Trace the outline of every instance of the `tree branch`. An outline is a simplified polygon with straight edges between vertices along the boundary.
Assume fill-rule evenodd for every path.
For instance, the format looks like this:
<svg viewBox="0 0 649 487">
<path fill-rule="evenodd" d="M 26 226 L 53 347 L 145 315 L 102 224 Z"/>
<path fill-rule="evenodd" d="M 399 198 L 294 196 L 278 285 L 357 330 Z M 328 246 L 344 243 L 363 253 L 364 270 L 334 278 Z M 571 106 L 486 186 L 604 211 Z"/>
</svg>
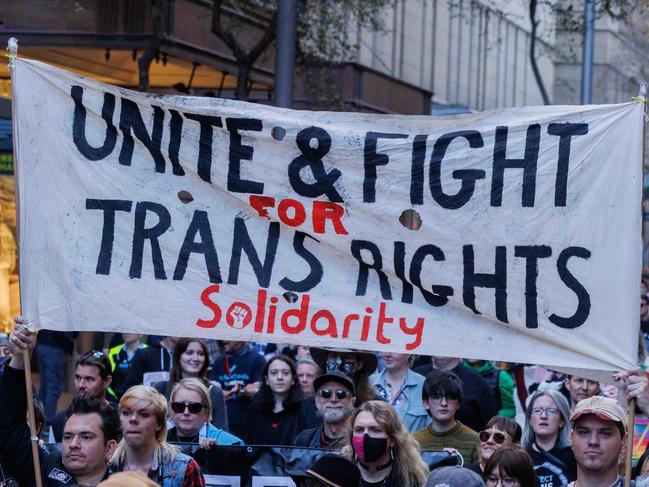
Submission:
<svg viewBox="0 0 649 487">
<path fill-rule="evenodd" d="M 545 105 L 549 105 L 550 101 L 542 78 L 536 61 L 536 54 L 535 52 L 536 48 L 538 21 L 536 20 L 537 0 L 530 0 L 529 7 L 529 16 L 531 23 L 531 30 L 530 34 L 531 38 L 529 56 L 533 74 Z"/>
<path fill-rule="evenodd" d="M 272 18 L 262 37 L 248 54 L 247 58 L 250 64 L 254 64 L 262 53 L 275 38 L 277 29 L 277 20 L 278 12 L 277 9 L 274 13 Z"/>
<path fill-rule="evenodd" d="M 220 38 L 233 53 L 233 54 L 238 61 L 244 58 L 246 54 L 235 38 L 234 34 L 230 31 L 224 28 L 221 22 L 221 16 L 223 0 L 214 0 L 213 4 L 212 19 L 212 24 L 211 29 L 213 34 Z"/>
<path fill-rule="evenodd" d="M 163 38 L 165 33 L 166 21 L 168 14 L 168 0 L 151 0 L 152 18 L 152 39 L 143 54 L 138 60 L 138 75 L 139 79 L 138 88 L 141 91 L 147 91 L 149 88 L 149 76 L 150 64 L 157 55 Z"/>
</svg>

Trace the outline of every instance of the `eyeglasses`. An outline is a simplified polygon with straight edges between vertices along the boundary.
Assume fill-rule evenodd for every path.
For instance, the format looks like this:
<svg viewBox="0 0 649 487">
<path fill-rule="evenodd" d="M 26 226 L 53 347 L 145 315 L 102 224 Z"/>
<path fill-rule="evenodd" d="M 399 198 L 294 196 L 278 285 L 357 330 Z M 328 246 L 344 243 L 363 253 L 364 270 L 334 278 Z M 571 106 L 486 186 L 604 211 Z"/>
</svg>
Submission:
<svg viewBox="0 0 649 487">
<path fill-rule="evenodd" d="M 503 433 L 499 432 L 492 432 L 484 430 L 479 433 L 479 438 L 481 442 L 486 442 L 493 438 L 494 442 L 498 444 L 502 444 L 505 441 L 506 437 Z"/>
<path fill-rule="evenodd" d="M 510 477 L 499 478 L 493 475 L 488 475 L 485 480 L 485 484 L 490 487 L 495 487 L 500 481 L 501 487 L 512 487 L 516 484 L 516 480 Z"/>
<path fill-rule="evenodd" d="M 440 401 L 445 400 L 448 402 L 456 400 L 458 400 L 458 398 L 451 397 L 444 394 L 435 393 L 435 394 L 430 395 L 429 400 L 437 402 L 442 402 Z"/>
<path fill-rule="evenodd" d="M 541 415 L 544 413 L 549 416 L 551 415 L 555 415 L 559 414 L 559 409 L 554 407 L 535 407 L 531 409 L 531 413 L 535 415 Z"/>
<path fill-rule="evenodd" d="M 330 389 L 322 389 L 318 391 L 318 393 L 323 399 L 330 399 L 332 396 L 334 391 Z M 348 395 L 348 392 L 344 390 L 338 389 L 335 392 L 336 399 L 340 400 L 344 400 Z"/>
<path fill-rule="evenodd" d="M 186 403 L 180 402 L 172 402 L 171 407 L 174 413 L 178 414 L 183 413 L 187 408 L 190 414 L 196 414 L 202 411 L 202 409 L 206 407 L 204 404 L 197 402 Z"/>
</svg>

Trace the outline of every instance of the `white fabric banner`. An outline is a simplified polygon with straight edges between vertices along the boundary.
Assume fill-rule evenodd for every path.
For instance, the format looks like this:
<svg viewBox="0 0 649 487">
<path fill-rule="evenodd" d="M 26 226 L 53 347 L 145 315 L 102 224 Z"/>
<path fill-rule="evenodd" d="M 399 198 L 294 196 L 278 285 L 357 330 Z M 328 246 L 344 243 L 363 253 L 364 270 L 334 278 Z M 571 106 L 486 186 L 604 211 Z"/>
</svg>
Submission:
<svg viewBox="0 0 649 487">
<path fill-rule="evenodd" d="M 121 331 L 390 351 L 534 363 L 586 369 L 614 370 L 633 366 L 638 351 L 643 104 L 528 107 L 448 117 L 410 116 L 296 111 L 228 100 L 144 94 L 96 82 L 37 62 L 18 59 L 13 77 L 20 234 L 20 269 L 23 314 L 43 329 Z"/>
</svg>

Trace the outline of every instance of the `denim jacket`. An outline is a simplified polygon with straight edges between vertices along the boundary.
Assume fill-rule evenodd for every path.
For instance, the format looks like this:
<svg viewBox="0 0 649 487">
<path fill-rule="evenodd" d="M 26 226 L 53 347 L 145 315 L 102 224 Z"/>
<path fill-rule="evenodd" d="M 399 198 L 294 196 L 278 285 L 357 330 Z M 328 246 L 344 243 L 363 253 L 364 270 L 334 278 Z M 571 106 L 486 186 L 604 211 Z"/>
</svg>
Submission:
<svg viewBox="0 0 649 487">
<path fill-rule="evenodd" d="M 380 398 L 389 402 L 396 410 L 404 425 L 410 433 L 420 430 L 427 426 L 431 421 L 422 399 L 422 391 L 425 377 L 409 369 L 403 384 L 395 397 L 390 398 L 390 389 L 387 383 L 387 370 L 373 374 L 370 378 L 371 383 L 373 384 Z"/>
</svg>

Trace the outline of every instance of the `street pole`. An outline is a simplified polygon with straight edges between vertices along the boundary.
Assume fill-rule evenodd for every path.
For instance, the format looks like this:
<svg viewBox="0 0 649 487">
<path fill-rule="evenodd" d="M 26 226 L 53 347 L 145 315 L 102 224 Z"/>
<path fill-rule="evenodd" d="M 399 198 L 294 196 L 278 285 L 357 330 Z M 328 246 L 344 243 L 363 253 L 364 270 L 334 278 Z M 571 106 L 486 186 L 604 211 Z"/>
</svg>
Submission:
<svg viewBox="0 0 649 487">
<path fill-rule="evenodd" d="M 290 108 L 293 102 L 293 87 L 295 56 L 296 28 L 297 4 L 297 0 L 279 0 L 278 4 L 276 53 L 275 72 L 275 102 L 278 107 Z"/>
<path fill-rule="evenodd" d="M 581 104 L 588 104 L 592 103 L 592 78 L 593 66 L 594 34 L 594 14 L 595 0 L 585 0 L 584 5 L 584 26 L 583 49 L 582 69 L 581 92 Z"/>
</svg>

